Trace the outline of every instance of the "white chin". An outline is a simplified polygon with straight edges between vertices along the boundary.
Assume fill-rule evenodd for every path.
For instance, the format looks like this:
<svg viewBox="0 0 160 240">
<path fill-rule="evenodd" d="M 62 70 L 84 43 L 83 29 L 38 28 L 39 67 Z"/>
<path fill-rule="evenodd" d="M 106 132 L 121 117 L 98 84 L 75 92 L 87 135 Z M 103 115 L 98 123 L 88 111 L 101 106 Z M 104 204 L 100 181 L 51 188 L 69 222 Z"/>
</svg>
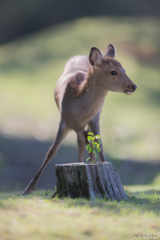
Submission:
<svg viewBox="0 0 160 240">
<path fill-rule="evenodd" d="M 128 95 L 132 95 L 134 93 L 130 91 L 126 91 L 125 94 Z"/>
</svg>

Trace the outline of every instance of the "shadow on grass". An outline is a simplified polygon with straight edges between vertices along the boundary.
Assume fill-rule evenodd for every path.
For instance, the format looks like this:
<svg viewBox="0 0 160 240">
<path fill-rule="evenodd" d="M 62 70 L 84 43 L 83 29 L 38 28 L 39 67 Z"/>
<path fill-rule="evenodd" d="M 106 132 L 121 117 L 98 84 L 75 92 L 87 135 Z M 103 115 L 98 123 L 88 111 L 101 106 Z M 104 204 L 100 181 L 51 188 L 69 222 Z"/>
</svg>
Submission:
<svg viewBox="0 0 160 240">
<path fill-rule="evenodd" d="M 7 137 L 0 134 L 0 191 L 22 191 L 26 187 L 29 182 L 34 176 L 42 163 L 49 148 L 52 143 L 53 142 L 49 141 L 41 142 L 32 138 L 25 139 L 27 138 Z M 113 159 L 108 157 L 107 159 L 115 165 L 120 175 L 123 185 L 136 185 L 151 184 L 156 177 L 160 170 L 160 162 L 144 162 L 129 160 Z M 77 147 L 67 146 L 62 144 L 56 157 L 49 164 L 45 170 L 38 184 L 37 189 L 54 189 L 56 182 L 55 174 L 54 169 L 54 164 L 61 163 L 78 162 L 78 152 Z M 87 159 L 87 153 L 86 156 Z"/>
</svg>

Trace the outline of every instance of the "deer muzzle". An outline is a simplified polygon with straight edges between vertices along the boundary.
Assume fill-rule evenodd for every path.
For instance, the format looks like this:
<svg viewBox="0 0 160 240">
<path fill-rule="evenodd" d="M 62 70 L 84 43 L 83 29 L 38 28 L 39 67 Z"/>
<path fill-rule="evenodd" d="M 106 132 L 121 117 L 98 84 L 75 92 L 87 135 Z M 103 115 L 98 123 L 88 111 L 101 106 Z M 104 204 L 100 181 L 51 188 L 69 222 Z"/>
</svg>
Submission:
<svg viewBox="0 0 160 240">
<path fill-rule="evenodd" d="M 132 86 L 132 89 L 128 90 L 127 88 L 124 92 L 125 94 L 130 95 L 134 93 L 137 88 L 137 87 L 134 83 Z"/>
</svg>

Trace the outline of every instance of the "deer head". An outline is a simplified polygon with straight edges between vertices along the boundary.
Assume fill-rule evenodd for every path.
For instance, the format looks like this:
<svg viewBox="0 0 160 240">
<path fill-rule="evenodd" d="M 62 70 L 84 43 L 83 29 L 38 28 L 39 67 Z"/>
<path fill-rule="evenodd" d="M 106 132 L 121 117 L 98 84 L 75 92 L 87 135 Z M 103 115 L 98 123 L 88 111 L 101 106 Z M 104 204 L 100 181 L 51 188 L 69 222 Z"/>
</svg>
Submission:
<svg viewBox="0 0 160 240">
<path fill-rule="evenodd" d="M 124 68 L 122 66 L 118 61 L 114 59 L 115 55 L 115 49 L 113 45 L 111 44 L 110 43 L 106 51 L 103 55 L 99 49 L 94 47 L 92 48 L 91 49 L 89 57 L 90 64 L 91 64 L 93 69 L 93 73 L 96 77 L 97 81 L 97 85 L 107 90 L 117 92 L 121 92 L 130 95 L 135 91 L 137 87 L 130 79 L 127 75 Z"/>
</svg>

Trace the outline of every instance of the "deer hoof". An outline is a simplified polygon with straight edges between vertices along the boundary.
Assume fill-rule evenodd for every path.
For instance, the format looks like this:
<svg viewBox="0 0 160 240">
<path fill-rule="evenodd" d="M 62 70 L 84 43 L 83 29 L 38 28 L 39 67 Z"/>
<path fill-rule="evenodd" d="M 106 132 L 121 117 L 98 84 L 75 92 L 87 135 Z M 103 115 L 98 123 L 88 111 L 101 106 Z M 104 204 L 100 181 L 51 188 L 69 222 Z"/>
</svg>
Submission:
<svg viewBox="0 0 160 240">
<path fill-rule="evenodd" d="M 37 184 L 37 182 L 36 182 L 33 180 L 32 180 L 22 194 L 22 195 L 26 195 L 29 194 L 34 191 L 35 188 Z"/>
</svg>

